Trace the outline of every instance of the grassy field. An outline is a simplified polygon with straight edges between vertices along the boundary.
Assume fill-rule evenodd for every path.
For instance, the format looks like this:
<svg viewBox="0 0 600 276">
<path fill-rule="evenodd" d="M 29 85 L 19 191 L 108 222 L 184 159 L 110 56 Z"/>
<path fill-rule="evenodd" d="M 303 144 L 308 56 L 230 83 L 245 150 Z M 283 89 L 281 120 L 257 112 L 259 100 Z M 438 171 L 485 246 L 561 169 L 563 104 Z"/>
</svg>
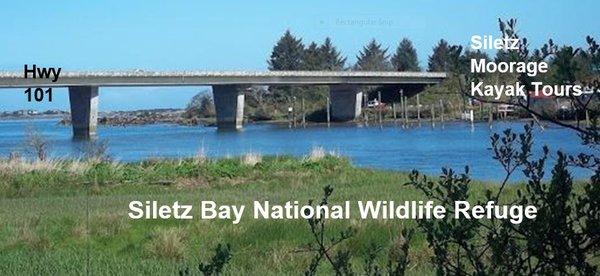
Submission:
<svg viewBox="0 0 600 276">
<path fill-rule="evenodd" d="M 311 241 L 308 223 L 303 220 L 255 220 L 250 217 L 252 211 L 247 211 L 240 224 L 234 225 L 228 220 L 201 220 L 197 214 L 193 220 L 132 220 L 127 215 L 129 202 L 133 200 L 156 200 L 160 203 L 169 205 L 176 201 L 185 204 L 193 204 L 197 212 L 200 200 L 213 200 L 220 204 L 245 204 L 250 207 L 253 200 L 268 200 L 275 203 L 297 200 L 304 203 L 311 199 L 320 199 L 323 186 L 330 185 L 335 189 L 331 199 L 334 204 L 347 200 L 392 200 L 399 201 L 425 199 L 416 189 L 405 186 L 408 174 L 402 173 L 355 168 L 344 158 L 330 156 L 311 158 L 250 156 L 218 160 L 191 159 L 187 160 L 153 160 L 132 164 L 97 163 L 70 161 L 38 162 L 0 161 L 0 274 L 58 275 L 91 273 L 97 275 L 177 274 L 185 265 L 195 269 L 199 261 L 209 259 L 217 243 L 230 243 L 233 249 L 233 257 L 226 269 L 226 274 L 301 274 L 308 265 L 311 256 L 299 249 Z M 381 265 L 385 266 L 387 249 L 395 245 L 402 228 L 416 224 L 411 220 L 350 220 L 330 221 L 333 233 L 352 225 L 357 235 L 340 246 L 351 250 L 359 272 L 366 249 L 372 242 L 384 246 L 380 257 Z M 431 273 L 430 257 L 432 253 L 426 246 L 424 236 L 419 233 L 412 243 L 410 274 Z M 473 183 L 473 198 L 481 198 L 484 183 Z M 321 268 L 324 273 L 331 272 L 325 264 Z M 511 197 L 513 188 L 507 190 L 506 196 Z"/>
</svg>

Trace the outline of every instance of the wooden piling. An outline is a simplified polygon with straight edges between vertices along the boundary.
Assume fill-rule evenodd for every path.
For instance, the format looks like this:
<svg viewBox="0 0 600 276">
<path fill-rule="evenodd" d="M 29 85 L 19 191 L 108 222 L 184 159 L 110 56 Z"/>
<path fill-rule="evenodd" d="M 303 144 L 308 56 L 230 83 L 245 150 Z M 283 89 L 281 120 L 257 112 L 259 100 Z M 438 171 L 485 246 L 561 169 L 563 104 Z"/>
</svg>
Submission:
<svg viewBox="0 0 600 276">
<path fill-rule="evenodd" d="M 489 109 L 489 115 L 488 122 L 490 130 L 492 128 L 493 120 L 493 105 L 490 104 L 488 105 Z"/>
<path fill-rule="evenodd" d="M 330 102 L 330 98 L 328 97 L 326 97 L 327 113 L 327 127 L 330 127 L 330 107 L 331 109 Z"/>
<path fill-rule="evenodd" d="M 404 113 L 404 123 L 407 128 L 409 126 L 408 119 L 408 103 L 407 98 L 408 97 L 404 96 L 404 101 L 403 99 L 404 105 L 403 111 Z"/>
<path fill-rule="evenodd" d="M 291 105 L 288 105 L 287 115 L 288 121 L 288 128 L 292 129 L 292 109 Z"/>
<path fill-rule="evenodd" d="M 368 126 L 368 114 L 367 110 L 368 106 L 368 93 L 366 90 L 363 94 L 363 114 L 365 126 Z"/>
<path fill-rule="evenodd" d="M 378 114 L 379 124 L 381 128 L 382 126 L 382 108 L 381 93 L 382 92 L 378 91 L 378 104 L 377 108 L 378 110 Z"/>
<path fill-rule="evenodd" d="M 444 110 L 443 99 L 441 99 L 439 100 L 440 106 L 440 120 L 443 125 L 444 122 Z"/>
<path fill-rule="evenodd" d="M 586 107 L 585 113 L 586 119 L 586 127 L 588 127 L 588 129 L 591 125 L 590 120 L 589 111 Z"/>
<path fill-rule="evenodd" d="M 306 118 L 305 105 L 305 101 L 303 96 L 301 99 L 302 118 L 302 127 L 305 128 L 306 126 Z"/>
<path fill-rule="evenodd" d="M 296 97 L 295 95 L 292 99 L 292 124 L 295 129 L 297 127 L 296 112 Z"/>
<path fill-rule="evenodd" d="M 435 127 L 435 105 L 433 104 L 431 104 L 431 123 L 432 127 Z"/>
<path fill-rule="evenodd" d="M 421 126 L 421 110 L 419 94 L 417 94 L 416 97 L 417 113 L 417 115 L 418 125 Z"/>
<path fill-rule="evenodd" d="M 400 95 L 401 113 L 402 123 L 402 127 L 405 128 L 406 126 L 404 118 L 405 111 L 404 113 L 405 107 L 405 103 L 404 101 L 405 99 L 403 95 L 403 90 L 401 90 L 399 91 Z"/>
</svg>

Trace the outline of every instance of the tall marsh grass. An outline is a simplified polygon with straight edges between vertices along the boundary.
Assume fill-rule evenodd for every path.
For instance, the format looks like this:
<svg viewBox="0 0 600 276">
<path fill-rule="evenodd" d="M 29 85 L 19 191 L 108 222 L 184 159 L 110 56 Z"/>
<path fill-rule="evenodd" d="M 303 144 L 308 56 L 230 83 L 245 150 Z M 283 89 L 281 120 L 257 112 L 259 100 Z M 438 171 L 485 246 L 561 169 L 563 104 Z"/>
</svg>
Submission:
<svg viewBox="0 0 600 276">
<path fill-rule="evenodd" d="M 262 161 L 262 155 L 259 153 L 253 152 L 249 152 L 242 156 L 241 160 L 242 164 L 250 166 L 254 166 Z"/>
<path fill-rule="evenodd" d="M 83 174 L 91 167 L 92 163 L 87 161 L 83 161 L 78 159 L 71 160 L 55 159 L 35 160 L 13 159 L 0 159 L 0 173 L 13 174 L 19 174 L 35 172 L 47 172 L 64 171 L 75 174 Z"/>
<path fill-rule="evenodd" d="M 163 258 L 174 260 L 178 260 L 183 259 L 185 252 L 186 245 L 184 244 L 185 233 L 182 229 L 174 228 L 169 228 L 165 229 L 160 229 L 154 232 L 151 236 L 151 240 L 146 246 L 147 251 L 154 257 Z"/>
<path fill-rule="evenodd" d="M 304 159 L 307 161 L 311 162 L 315 162 L 320 160 L 328 156 L 339 158 L 340 154 L 336 151 L 326 151 L 323 147 L 319 146 L 314 146 L 310 151 L 305 157 Z"/>
</svg>

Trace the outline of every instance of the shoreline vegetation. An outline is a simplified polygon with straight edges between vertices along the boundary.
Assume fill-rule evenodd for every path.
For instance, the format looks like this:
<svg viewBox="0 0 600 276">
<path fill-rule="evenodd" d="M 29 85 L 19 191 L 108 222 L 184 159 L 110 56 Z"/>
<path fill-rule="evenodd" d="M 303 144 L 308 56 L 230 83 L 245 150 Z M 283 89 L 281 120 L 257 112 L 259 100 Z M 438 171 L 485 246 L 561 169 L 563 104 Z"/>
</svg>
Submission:
<svg viewBox="0 0 600 276">
<path fill-rule="evenodd" d="M 127 216 L 129 202 L 135 200 L 151 200 L 166 204 L 176 202 L 197 206 L 201 200 L 210 200 L 222 204 L 250 204 L 254 200 L 267 200 L 279 204 L 293 199 L 305 203 L 319 196 L 319 191 L 326 183 L 340 192 L 328 199 L 334 204 L 347 200 L 391 200 L 400 201 L 429 200 L 415 188 L 404 184 L 409 181 L 408 173 L 366 169 L 352 166 L 347 159 L 317 147 L 302 158 L 283 156 L 262 156 L 256 153 L 249 153 L 239 157 L 224 159 L 209 159 L 200 154 L 193 158 L 176 160 L 156 159 L 128 164 L 100 160 L 63 160 L 29 161 L 4 159 L 0 161 L 0 220 L 4 221 L 0 229 L 0 270 L 7 274 L 20 273 L 43 274 L 80 274 L 88 272 L 95 274 L 176 274 L 184 267 L 194 267 L 202 260 L 210 259 L 212 249 L 227 242 L 237 249 L 225 272 L 229 274 L 264 274 L 268 275 L 298 273 L 307 266 L 311 256 L 302 248 L 312 239 L 305 220 L 256 220 L 245 216 L 237 226 L 226 220 L 153 220 L 131 220 Z M 362 255 L 368 254 L 369 244 L 380 244 L 385 251 L 401 245 L 403 229 L 416 226 L 415 220 L 368 220 L 353 219 L 328 222 L 331 231 L 341 231 L 349 224 L 355 229 L 354 238 L 342 247 L 356 253 L 356 262 L 360 267 Z M 406 270 L 408 275 L 434 274 L 434 266 L 429 262 L 435 253 L 427 245 L 425 233 L 416 233 L 410 242 L 411 248 L 409 256 L 412 265 Z M 476 202 L 485 198 L 485 189 L 496 191 L 500 188 L 496 183 L 474 181 L 471 185 L 469 202 Z M 502 192 L 503 200 L 509 201 L 515 198 L 520 184 L 507 187 Z M 332 273 L 323 265 L 318 271 L 325 274 Z"/>
<path fill-rule="evenodd" d="M 205 221 L 197 218 L 188 221 L 172 220 L 132 220 L 127 217 L 128 203 L 134 200 L 155 200 L 163 204 L 171 204 L 176 201 L 197 206 L 201 200 L 210 200 L 223 204 L 250 204 L 254 200 L 267 200 L 277 203 L 293 200 L 305 203 L 320 196 L 319 191 L 327 184 L 340 191 L 329 199 L 334 203 L 346 200 L 384 200 L 407 201 L 426 199 L 417 189 L 403 185 L 409 180 L 407 173 L 356 168 L 345 158 L 316 147 L 302 159 L 285 156 L 262 156 L 256 153 L 249 153 L 239 157 L 224 159 L 209 159 L 201 154 L 193 158 L 176 160 L 158 159 L 126 164 L 97 159 L 93 160 L 57 160 L 33 161 L 0 159 L 0 220 L 4 222 L 0 228 L 0 270 L 6 274 L 30 272 L 34 274 L 80 274 L 88 271 L 94 274 L 137 274 L 141 273 L 164 274 L 176 274 L 183 267 L 195 267 L 199 260 L 210 259 L 212 249 L 218 244 L 228 242 L 237 250 L 226 271 L 232 274 L 288 274 L 302 271 L 310 259 L 310 254 L 303 252 L 303 245 L 310 242 L 311 237 L 305 220 L 255 220 L 246 216 L 237 226 L 226 220 Z M 341 231 L 348 223 L 357 229 L 355 239 L 346 245 L 348 249 L 363 253 L 371 242 L 392 247 L 398 243 L 397 237 L 404 227 L 416 225 L 412 220 L 365 220 L 353 219 L 349 221 L 332 221 L 330 227 Z M 417 234 L 412 243 L 410 274 L 433 273 L 433 267 L 429 262 L 433 252 L 427 248 L 424 234 Z M 485 188 L 498 189 L 498 185 L 474 181 L 472 188 L 472 199 L 481 199 Z M 507 198 L 514 196 L 514 187 L 509 187 L 504 193 Z M 321 267 L 321 273 L 329 273 L 326 267 Z"/>
<path fill-rule="evenodd" d="M 116 127 L 139 126 L 157 124 L 164 124 L 176 126 L 193 126 L 216 127 L 216 121 L 215 117 L 207 118 L 196 117 L 190 118 L 186 118 L 180 115 L 186 111 L 182 109 L 147 109 L 149 110 L 101 112 L 98 123 L 99 125 Z M 371 115 L 366 119 L 362 116 L 356 120 L 347 122 L 331 122 L 331 125 L 346 125 L 377 126 L 381 125 L 385 126 L 394 125 L 405 127 L 426 126 L 430 125 L 434 126 L 445 123 L 455 123 L 460 122 L 469 123 L 470 121 L 463 118 L 453 117 L 435 118 L 432 122 L 432 118 L 422 117 L 420 121 L 416 118 L 409 118 L 405 119 L 398 116 L 395 118 L 390 114 L 382 117 L 381 121 L 378 120 L 376 112 L 371 112 Z M 284 119 L 260 120 L 252 121 L 245 117 L 244 124 L 266 124 L 293 127 L 312 127 L 327 126 L 328 122 L 312 121 L 307 121 L 304 125 L 300 120 L 295 122 Z M 491 128 L 494 122 L 499 122 L 506 121 L 527 123 L 534 122 L 539 126 L 544 128 L 553 125 L 550 121 L 538 121 L 532 118 L 509 116 L 492 120 L 488 118 L 475 116 L 473 123 L 489 123 Z M 8 122 L 14 120 L 56 120 L 59 125 L 66 126 L 70 126 L 70 117 L 63 115 L 57 116 L 35 115 L 30 115 L 26 116 L 20 116 L 0 117 L 0 122 Z M 564 120 L 563 122 L 569 125 L 576 126 L 586 123 L 576 120 Z"/>
<path fill-rule="evenodd" d="M 431 236 L 437 224 L 464 238 L 463 231 L 469 231 L 468 242 L 479 242 L 476 232 L 486 232 L 476 224 L 491 225 L 502 222 L 493 219 L 461 220 L 358 219 L 356 215 L 347 220 L 294 219 L 290 220 L 254 219 L 245 215 L 237 225 L 230 220 L 206 220 L 147 219 L 133 220 L 128 217 L 130 202 L 135 201 L 198 206 L 204 200 L 214 201 L 219 205 L 251 205 L 255 201 L 268 201 L 274 204 L 296 201 L 310 205 L 339 204 L 345 201 L 427 201 L 447 205 L 458 200 L 480 205 L 489 201 L 514 204 L 526 202 L 541 192 L 553 197 L 560 186 L 562 202 L 581 201 L 584 207 L 577 210 L 597 216 L 595 194 L 585 182 L 573 181 L 568 174 L 564 159 L 556 164 L 551 181 L 541 182 L 542 170 L 526 183 L 513 184 L 484 182 L 470 179 L 466 167 L 464 174 L 443 168 L 439 176 L 424 176 L 415 171 L 408 173 L 354 167 L 347 158 L 317 147 L 301 158 L 286 156 L 263 156 L 259 153 L 250 152 L 238 157 L 215 159 L 207 158 L 202 149 L 191 159 L 164 159 L 156 158 L 134 163 L 121 163 L 110 160 L 105 143 L 95 144 L 87 150 L 84 158 L 77 160 L 53 160 L 45 157 L 43 138 L 31 133 L 28 140 L 39 158 L 35 161 L 24 159 L 17 154 L 0 160 L 0 263 L 0 271 L 4 274 L 171 274 L 189 275 L 198 269 L 216 270 L 233 275 L 266 275 L 297 274 L 307 270 L 314 274 L 330 274 L 341 269 L 356 271 L 397 270 L 410 275 L 436 274 L 439 245 Z M 503 138 L 496 134 L 491 139 L 494 156 L 503 164 L 519 160 L 514 167 L 505 167 L 509 175 L 523 163 L 525 174 L 541 163 L 527 161 L 532 144 L 532 123 L 525 125 L 525 133 L 517 136 L 509 130 L 503 131 Z M 530 229 L 546 237 L 558 223 L 534 219 L 525 221 L 516 229 Z M 543 219 L 554 218 L 553 207 L 546 204 L 557 200 L 534 201 Z M 343 262 L 332 261 L 330 266 L 321 259 L 332 247 L 337 259 L 343 257 Z M 584 253 L 591 266 L 598 264 L 598 258 Z"/>
<path fill-rule="evenodd" d="M 169 109 L 149 109 L 129 111 L 120 111 L 100 112 L 98 122 L 99 125 L 112 126 L 128 126 L 158 124 L 168 124 L 186 126 L 216 126 L 216 117 L 185 117 L 186 109 L 179 109 L 171 108 Z M 67 126 L 70 125 L 70 118 L 68 112 L 61 112 L 61 115 L 47 115 L 43 113 L 22 115 L 0 116 L 0 122 L 4 121 L 21 120 L 46 120 L 51 119 L 58 120 L 58 124 Z M 404 124 L 402 123 L 414 124 L 418 124 L 420 120 L 416 117 L 402 118 L 399 110 L 395 118 L 390 111 L 381 113 L 383 114 L 381 122 L 386 124 L 393 123 Z M 330 122 L 333 124 L 370 124 L 375 125 L 379 124 L 378 111 L 370 109 L 365 112 L 369 113 L 353 121 L 345 122 Z M 284 118 L 257 120 L 245 118 L 244 124 L 253 123 L 280 124 L 294 124 L 294 122 Z M 438 117 L 433 119 L 433 123 L 450 122 L 468 122 L 468 120 L 455 116 L 445 116 L 441 118 L 438 113 Z M 525 118 L 513 116 L 508 116 L 499 120 L 504 121 L 531 121 L 533 118 Z M 326 125 L 328 122 L 317 120 L 306 120 L 306 125 Z M 425 124 L 432 123 L 432 118 L 424 115 L 420 119 L 421 124 Z M 489 118 L 476 116 L 473 122 L 490 122 Z M 295 121 L 296 126 L 302 126 L 302 121 Z"/>
</svg>

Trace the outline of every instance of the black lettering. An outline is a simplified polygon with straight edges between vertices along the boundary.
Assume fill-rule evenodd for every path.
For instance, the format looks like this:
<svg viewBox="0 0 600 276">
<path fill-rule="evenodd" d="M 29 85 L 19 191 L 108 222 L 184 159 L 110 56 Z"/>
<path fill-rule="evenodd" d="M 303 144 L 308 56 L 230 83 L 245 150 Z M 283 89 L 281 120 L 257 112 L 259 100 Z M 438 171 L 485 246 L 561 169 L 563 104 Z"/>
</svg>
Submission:
<svg viewBox="0 0 600 276">
<path fill-rule="evenodd" d="M 32 100 L 31 92 L 31 88 L 29 88 L 24 91 L 24 92 L 27 96 L 28 100 L 28 102 L 31 102 Z"/>
<path fill-rule="evenodd" d="M 24 78 L 28 78 L 29 73 L 32 73 L 34 80 L 36 77 L 36 66 L 34 63 L 32 69 L 28 69 L 28 65 L 26 63 L 24 66 Z"/>
<path fill-rule="evenodd" d="M 32 88 L 27 88 L 24 92 L 25 95 L 27 95 L 27 101 L 31 103 L 34 99 L 37 102 L 42 102 L 47 95 L 48 102 L 52 102 L 52 97 L 53 99 L 52 92 L 52 88 L 48 88 L 45 90 L 42 88 L 35 88 L 33 91 Z"/>
<path fill-rule="evenodd" d="M 56 82 L 58 79 L 61 72 L 62 68 L 59 67 L 58 69 L 54 71 L 54 79 L 53 78 L 52 82 Z M 54 68 L 52 69 L 54 70 Z"/>
<path fill-rule="evenodd" d="M 52 70 L 44 67 L 37 69 L 38 75 L 43 78 L 49 78 L 51 74 Z"/>
<path fill-rule="evenodd" d="M 45 92 L 48 96 L 48 102 L 52 102 L 52 88 L 48 88 Z"/>
<path fill-rule="evenodd" d="M 34 97 L 37 102 L 39 102 L 43 101 L 44 97 L 44 92 L 42 88 L 36 88 L 34 93 Z"/>
</svg>

